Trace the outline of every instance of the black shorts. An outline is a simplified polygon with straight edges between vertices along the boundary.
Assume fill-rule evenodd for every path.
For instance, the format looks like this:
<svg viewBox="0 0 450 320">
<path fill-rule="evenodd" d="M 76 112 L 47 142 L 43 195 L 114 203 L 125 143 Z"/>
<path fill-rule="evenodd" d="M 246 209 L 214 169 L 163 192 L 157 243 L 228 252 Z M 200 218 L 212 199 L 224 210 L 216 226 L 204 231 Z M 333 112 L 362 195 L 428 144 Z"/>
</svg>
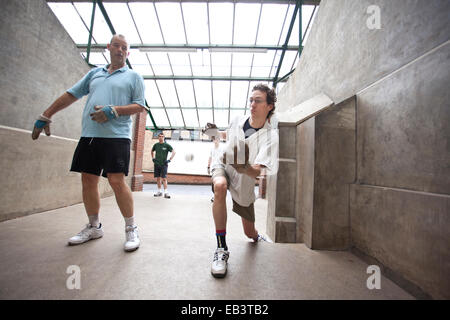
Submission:
<svg viewBox="0 0 450 320">
<path fill-rule="evenodd" d="M 124 173 L 126 177 L 128 175 L 130 156 L 130 139 L 122 138 L 93 138 L 81 137 L 74 154 L 70 171 L 89 173 L 99 176 L 101 175 L 106 178 L 108 173 Z"/>
<path fill-rule="evenodd" d="M 168 165 L 158 166 L 160 165 L 155 164 L 154 167 L 154 177 L 156 178 L 160 177 L 162 178 L 166 178 L 167 176 Z"/>
</svg>

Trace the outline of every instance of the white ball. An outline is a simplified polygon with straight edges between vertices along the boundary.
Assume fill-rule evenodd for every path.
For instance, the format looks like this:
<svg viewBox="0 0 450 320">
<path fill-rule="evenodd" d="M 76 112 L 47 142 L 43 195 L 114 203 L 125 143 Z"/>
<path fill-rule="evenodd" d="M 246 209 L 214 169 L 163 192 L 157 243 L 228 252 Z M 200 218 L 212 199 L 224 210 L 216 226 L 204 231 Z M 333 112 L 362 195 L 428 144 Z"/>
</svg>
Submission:
<svg viewBox="0 0 450 320">
<path fill-rule="evenodd" d="M 193 160 L 194 159 L 194 155 L 191 153 L 187 153 L 185 156 L 185 160 L 189 162 Z"/>
</svg>

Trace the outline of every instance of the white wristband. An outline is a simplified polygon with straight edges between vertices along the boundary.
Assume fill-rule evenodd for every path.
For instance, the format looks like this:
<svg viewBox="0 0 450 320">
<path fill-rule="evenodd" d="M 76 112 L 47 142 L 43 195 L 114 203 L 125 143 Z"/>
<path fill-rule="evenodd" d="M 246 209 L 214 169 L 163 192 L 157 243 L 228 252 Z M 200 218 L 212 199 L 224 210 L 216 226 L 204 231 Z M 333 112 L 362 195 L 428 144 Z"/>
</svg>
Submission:
<svg viewBox="0 0 450 320">
<path fill-rule="evenodd" d="M 50 123 L 52 122 L 51 119 L 48 118 L 41 114 L 38 118 L 37 120 L 46 121 L 44 122 Z"/>
<path fill-rule="evenodd" d="M 119 116 L 119 115 L 116 109 L 114 109 L 116 108 L 111 105 L 111 108 L 113 112 L 114 113 L 116 118 L 120 117 Z"/>
</svg>

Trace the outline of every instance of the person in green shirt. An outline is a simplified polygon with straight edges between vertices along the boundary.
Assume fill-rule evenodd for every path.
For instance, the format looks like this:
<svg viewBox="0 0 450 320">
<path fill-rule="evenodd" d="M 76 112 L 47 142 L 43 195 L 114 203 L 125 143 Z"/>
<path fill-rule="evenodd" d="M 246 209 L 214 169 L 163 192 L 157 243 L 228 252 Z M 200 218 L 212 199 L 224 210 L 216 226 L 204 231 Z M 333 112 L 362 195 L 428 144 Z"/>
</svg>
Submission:
<svg viewBox="0 0 450 320">
<path fill-rule="evenodd" d="M 152 148 L 152 157 L 154 164 L 154 176 L 157 180 L 158 191 L 154 194 L 155 198 L 163 195 L 161 188 L 161 179 L 164 187 L 164 198 L 170 198 L 167 188 L 167 176 L 168 164 L 174 157 L 176 153 L 172 146 L 164 141 L 164 135 L 162 132 L 158 134 L 158 138 L 159 142 L 154 144 Z M 168 160 L 167 157 L 169 152 L 171 152 L 171 156 Z"/>
</svg>

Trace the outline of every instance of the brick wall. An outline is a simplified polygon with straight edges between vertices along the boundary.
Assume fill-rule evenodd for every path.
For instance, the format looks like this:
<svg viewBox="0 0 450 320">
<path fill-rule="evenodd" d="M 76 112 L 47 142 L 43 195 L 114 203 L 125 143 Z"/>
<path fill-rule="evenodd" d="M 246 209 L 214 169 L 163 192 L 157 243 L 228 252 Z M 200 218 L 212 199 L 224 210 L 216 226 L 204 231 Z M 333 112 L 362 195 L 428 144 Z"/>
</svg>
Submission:
<svg viewBox="0 0 450 320">
<path fill-rule="evenodd" d="M 132 148 L 135 152 L 132 178 L 131 187 L 132 191 L 142 191 L 143 189 L 144 177 L 142 173 L 142 167 L 144 152 L 145 134 L 146 130 L 145 129 L 146 119 L 147 113 L 143 111 L 137 114 L 135 120 L 135 127 L 134 138 Z"/>
<path fill-rule="evenodd" d="M 174 174 L 168 173 L 167 179 L 169 184 L 192 184 L 207 185 L 211 183 L 211 177 L 207 175 L 200 175 L 178 174 Z M 149 171 L 142 172 L 143 176 L 143 183 L 156 183 L 156 178 L 154 178 L 154 173 Z"/>
</svg>

